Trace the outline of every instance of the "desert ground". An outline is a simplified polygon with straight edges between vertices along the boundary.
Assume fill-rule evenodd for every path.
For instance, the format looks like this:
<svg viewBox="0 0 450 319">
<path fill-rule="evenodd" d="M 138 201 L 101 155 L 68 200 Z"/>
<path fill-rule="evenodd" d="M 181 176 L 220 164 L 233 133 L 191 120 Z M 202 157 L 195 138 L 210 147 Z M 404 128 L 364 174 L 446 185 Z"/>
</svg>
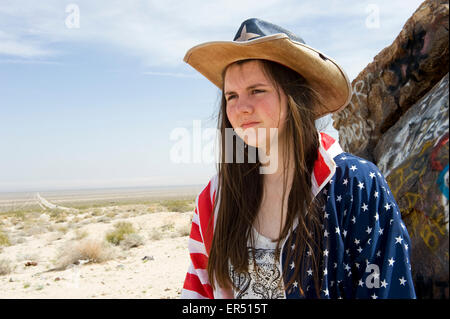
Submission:
<svg viewBox="0 0 450 319">
<path fill-rule="evenodd" d="M 179 298 L 189 262 L 187 244 L 194 207 L 195 194 L 181 198 L 141 200 L 114 201 L 114 205 L 93 201 L 80 203 L 73 205 L 56 205 L 41 196 L 39 208 L 0 212 L 0 298 L 16 299 L 29 298 Z"/>
</svg>

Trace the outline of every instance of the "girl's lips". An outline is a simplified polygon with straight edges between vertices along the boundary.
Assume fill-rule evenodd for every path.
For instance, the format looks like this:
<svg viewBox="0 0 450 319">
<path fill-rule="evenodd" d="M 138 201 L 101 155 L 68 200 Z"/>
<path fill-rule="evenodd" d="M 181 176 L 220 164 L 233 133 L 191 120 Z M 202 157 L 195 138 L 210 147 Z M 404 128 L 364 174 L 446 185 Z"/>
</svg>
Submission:
<svg viewBox="0 0 450 319">
<path fill-rule="evenodd" d="M 242 127 L 244 129 L 254 126 L 260 123 L 258 122 L 250 122 L 248 123 L 242 124 L 241 128 Z"/>
</svg>

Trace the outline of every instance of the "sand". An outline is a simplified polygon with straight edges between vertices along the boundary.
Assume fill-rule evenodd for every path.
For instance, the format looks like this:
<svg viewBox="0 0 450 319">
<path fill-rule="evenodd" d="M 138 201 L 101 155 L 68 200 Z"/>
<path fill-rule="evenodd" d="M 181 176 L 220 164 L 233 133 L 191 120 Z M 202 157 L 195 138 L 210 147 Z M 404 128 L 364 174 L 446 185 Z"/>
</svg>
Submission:
<svg viewBox="0 0 450 319">
<path fill-rule="evenodd" d="M 179 298 L 189 262 L 189 255 L 187 249 L 188 235 L 193 212 L 152 212 L 147 205 L 123 205 L 121 206 L 108 206 L 76 212 L 56 214 L 44 213 L 29 213 L 24 216 L 14 216 L 8 215 L 0 216 L 0 230 L 9 237 L 10 245 L 0 247 L 0 274 L 0 298 L 157 298 Z M 128 222 L 132 224 L 141 244 L 132 248 L 122 245 L 113 245 L 105 240 L 106 234 L 112 230 L 117 222 Z M 74 254 L 74 246 L 90 244 L 95 247 L 98 255 L 108 260 L 97 262 L 85 259 L 64 265 L 64 261 Z"/>
</svg>

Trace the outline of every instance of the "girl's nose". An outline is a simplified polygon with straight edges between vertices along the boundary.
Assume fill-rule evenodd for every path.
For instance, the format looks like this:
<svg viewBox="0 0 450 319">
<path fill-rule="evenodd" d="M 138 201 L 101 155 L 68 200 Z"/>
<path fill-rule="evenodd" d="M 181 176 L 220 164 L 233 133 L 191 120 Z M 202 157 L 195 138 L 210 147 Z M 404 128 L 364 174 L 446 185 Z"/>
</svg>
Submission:
<svg viewBox="0 0 450 319">
<path fill-rule="evenodd" d="M 249 99 L 243 96 L 241 96 L 237 102 L 236 108 L 239 113 L 252 113 L 253 111 L 253 105 Z"/>
</svg>

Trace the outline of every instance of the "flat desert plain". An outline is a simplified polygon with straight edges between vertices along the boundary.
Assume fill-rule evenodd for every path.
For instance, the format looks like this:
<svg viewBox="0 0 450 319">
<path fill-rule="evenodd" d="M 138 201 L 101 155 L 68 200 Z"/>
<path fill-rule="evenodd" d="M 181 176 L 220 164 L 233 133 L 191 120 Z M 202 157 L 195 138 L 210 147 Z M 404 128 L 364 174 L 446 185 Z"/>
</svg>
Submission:
<svg viewBox="0 0 450 319">
<path fill-rule="evenodd" d="M 36 199 L 37 206 L 31 208 L 23 204 L 18 205 L 13 209 L 0 211 L 0 298 L 82 298 L 179 298 L 189 263 L 187 245 L 195 201 L 195 196 L 200 188 L 196 188 L 179 195 L 162 195 L 135 197 L 128 195 L 124 197 L 103 194 L 102 200 L 93 199 L 82 201 L 83 195 L 73 196 L 64 200 L 55 196 L 51 199 L 39 195 L 26 202 L 31 205 Z"/>
</svg>

